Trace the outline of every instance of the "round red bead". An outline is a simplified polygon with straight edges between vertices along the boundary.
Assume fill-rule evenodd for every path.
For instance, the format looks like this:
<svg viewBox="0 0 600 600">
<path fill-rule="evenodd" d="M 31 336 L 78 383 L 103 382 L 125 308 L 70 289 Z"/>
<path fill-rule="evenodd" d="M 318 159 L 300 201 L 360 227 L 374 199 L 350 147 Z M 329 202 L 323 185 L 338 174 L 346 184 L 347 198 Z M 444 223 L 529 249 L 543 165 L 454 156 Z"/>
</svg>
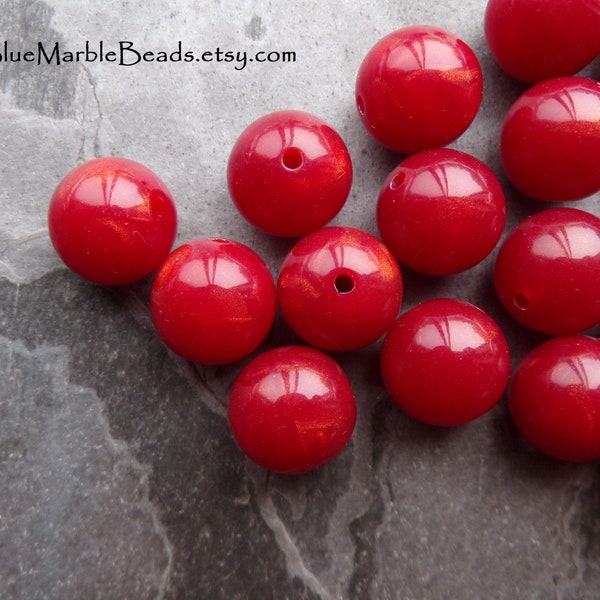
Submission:
<svg viewBox="0 0 600 600">
<path fill-rule="evenodd" d="M 565 335 L 581 332 L 600 322 L 600 219 L 588 212 L 572 208 L 551 208 L 530 216 L 515 227 L 507 236 L 497 254 L 494 272 L 494 282 L 499 299 L 515 320 L 529 328 L 549 335 Z"/>
<path fill-rule="evenodd" d="M 377 222 L 380 235 L 399 262 L 417 271 L 432 275 L 446 275 L 466 270 L 483 260 L 493 249 L 499 240 L 505 224 L 505 200 L 503 191 L 495 175 L 484 163 L 466 153 L 451 149 L 437 149 L 420 152 L 406 159 L 390 173 L 380 191 L 377 206 Z"/>
<path fill-rule="evenodd" d="M 509 391 L 509 408 L 515 424 L 525 438 L 537 449 L 560 460 L 581 462 L 600 459 L 600 340 L 585 336 L 575 335 L 554 338 L 541 344 L 526 355 L 514 372 Z"/>
<path fill-rule="evenodd" d="M 274 320 L 276 307 L 276 296 L 274 280 L 267 266 L 255 252 L 241 243 L 228 240 L 207 238 L 186 243 L 172 252 L 161 266 L 153 282 L 151 293 L 151 314 L 159 335 L 172 350 L 191 361 L 206 364 L 225 364 L 245 357 L 261 344 L 270 330 Z"/>
<path fill-rule="evenodd" d="M 237 209 L 250 223 L 269 234 L 286 237 L 299 237 L 324 226 L 338 214 L 348 197 L 352 182 L 352 162 L 345 143 L 337 132 L 320 118 L 305 112 L 288 110 L 275 112 L 261 117 L 244 130 L 234 145 L 229 158 L 227 173 L 230 195 Z"/>
<path fill-rule="evenodd" d="M 304 341 L 323 350 L 336 351 L 346 351 L 358 349 L 375 341 L 383 335 L 396 318 L 401 304 L 403 288 L 400 270 L 393 256 L 383 243 L 374 236 L 361 230 L 347 227 L 328 227 L 314 232 L 300 240 L 287 255 L 280 270 L 277 293 L 282 315 L 290 326 Z"/>
<path fill-rule="evenodd" d="M 516 79 L 530 83 L 536 83 L 556 77 L 573 75 L 593 60 L 600 52 L 600 13 L 597 0 L 488 0 L 484 22 L 485 35 L 489 48 L 503 70 Z"/>
<path fill-rule="evenodd" d="M 313 348 L 298 346 L 287 346 L 262 353 L 246 365 L 234 382 L 230 395 L 228 409 L 230 423 L 235 439 L 247 456 L 262 467 L 281 473 L 298 474 L 312 470 L 328 462 L 342 450 L 351 437 L 356 421 L 356 404 L 351 387 L 342 369 L 332 358 Z"/>
<path fill-rule="evenodd" d="M 424 302 L 401 315 L 386 335 L 381 353 L 381 370 L 385 386 L 392 399 L 402 410 L 415 419 L 431 425 L 450 426 L 462 424 L 479 417 L 492 408 L 500 399 L 508 383 L 511 365 L 509 350 L 505 337 L 493 319 L 483 311 L 471 304 L 453 299 L 440 298 Z"/>
<path fill-rule="evenodd" d="M 566 77 L 545 81 L 530 88 L 517 99 L 508 111 L 502 126 L 500 141 L 500 155 L 506 175 L 520 191 L 534 199 L 545 201 L 569 201 L 581 199 L 600 190 L 600 169 L 597 164 L 600 153 L 600 83 L 583 77 Z"/>
<path fill-rule="evenodd" d="M 59 256 L 69 268 L 89 281 L 106 285 L 123 285 L 140 280 L 155 270 L 170 251 L 176 235 L 177 223 L 176 209 L 169 190 L 156 174 L 146 167 L 129 159 L 117 157 L 104 157 L 89 161 L 77 167 L 65 176 L 54 191 L 49 205 L 48 220 L 50 238 Z"/>
<path fill-rule="evenodd" d="M 453 34 L 438 27 L 424 26 L 413 26 L 394 31 L 376 43 L 366 55 L 358 71 L 355 93 L 358 112 L 365 127 L 378 142 L 392 150 L 407 154 L 446 145 L 460 136 L 474 120 L 481 102 L 483 89 L 482 72 L 476 56 L 469 46 Z"/>
</svg>

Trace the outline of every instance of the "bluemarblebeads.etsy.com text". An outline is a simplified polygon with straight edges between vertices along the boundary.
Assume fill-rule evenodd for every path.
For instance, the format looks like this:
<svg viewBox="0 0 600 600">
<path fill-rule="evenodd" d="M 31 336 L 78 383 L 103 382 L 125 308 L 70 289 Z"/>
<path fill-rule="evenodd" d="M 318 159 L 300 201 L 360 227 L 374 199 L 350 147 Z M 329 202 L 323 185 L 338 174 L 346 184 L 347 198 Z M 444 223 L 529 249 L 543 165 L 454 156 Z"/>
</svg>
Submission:
<svg viewBox="0 0 600 600">
<path fill-rule="evenodd" d="M 103 63 L 125 67 L 148 63 L 220 63 L 232 65 L 235 70 L 244 70 L 249 63 L 295 63 L 297 57 L 294 51 L 261 50 L 256 52 L 225 49 L 218 47 L 208 50 L 195 50 L 185 47 L 182 41 L 175 42 L 171 49 L 150 50 L 141 48 L 131 41 L 123 40 L 110 44 L 103 41 L 94 42 L 86 41 L 78 50 L 66 49 L 59 41 L 49 42 L 39 41 L 31 47 L 26 49 L 13 47 L 7 39 L 0 46 L 0 63 L 28 63 L 39 66 L 79 63 Z"/>
</svg>

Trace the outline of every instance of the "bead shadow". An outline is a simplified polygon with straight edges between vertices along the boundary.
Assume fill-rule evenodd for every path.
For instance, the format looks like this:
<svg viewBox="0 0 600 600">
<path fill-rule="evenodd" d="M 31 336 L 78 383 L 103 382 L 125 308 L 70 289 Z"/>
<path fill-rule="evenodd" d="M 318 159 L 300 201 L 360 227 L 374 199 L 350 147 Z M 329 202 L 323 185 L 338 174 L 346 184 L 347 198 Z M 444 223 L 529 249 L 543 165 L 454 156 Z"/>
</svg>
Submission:
<svg viewBox="0 0 600 600">
<path fill-rule="evenodd" d="M 401 311 L 403 313 L 418 304 L 430 299 L 440 297 L 440 295 L 449 296 L 446 292 L 449 283 L 454 277 L 453 275 L 443 276 L 436 276 L 424 274 L 413 270 L 403 265 L 400 265 L 404 286 L 404 292 Z"/>
<path fill-rule="evenodd" d="M 512 421 L 507 405 L 505 404 L 492 421 L 492 439 L 498 458 L 508 464 L 507 470 L 517 479 L 544 486 L 554 482 L 559 483 L 570 476 L 575 472 L 589 468 L 586 464 L 571 463 L 552 458 L 532 447 L 522 436 Z"/>
<path fill-rule="evenodd" d="M 356 114 L 348 131 L 347 140 L 349 150 L 353 161 L 354 179 L 349 198 L 336 221 L 340 224 L 356 227 L 377 235 L 376 214 L 376 206 L 380 189 L 389 174 L 406 156 L 400 154 L 386 148 L 373 139 L 361 123 L 354 105 L 349 105 L 348 110 Z"/>
<path fill-rule="evenodd" d="M 424 452 L 446 447 L 457 437 L 461 436 L 463 431 L 469 424 L 457 427 L 438 427 L 425 424 L 410 417 L 394 404 L 390 397 L 378 401 L 373 408 L 372 417 L 373 447 L 373 462 L 376 467 L 385 451 L 393 448 L 400 452 L 406 451 L 407 456 L 414 456 Z"/>
</svg>

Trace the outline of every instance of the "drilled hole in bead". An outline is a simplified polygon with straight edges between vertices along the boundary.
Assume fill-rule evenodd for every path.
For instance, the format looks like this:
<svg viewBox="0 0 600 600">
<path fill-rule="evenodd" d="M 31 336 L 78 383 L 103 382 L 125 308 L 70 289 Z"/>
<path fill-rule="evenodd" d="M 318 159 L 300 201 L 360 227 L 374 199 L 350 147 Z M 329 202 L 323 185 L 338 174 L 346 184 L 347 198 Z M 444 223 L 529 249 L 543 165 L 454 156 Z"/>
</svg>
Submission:
<svg viewBox="0 0 600 600">
<path fill-rule="evenodd" d="M 398 172 L 392 179 L 389 186 L 391 190 L 395 190 L 399 188 L 404 182 L 406 178 L 406 176 L 404 172 Z"/>
<path fill-rule="evenodd" d="M 356 98 L 356 102 L 358 111 L 360 115 L 364 115 L 365 113 L 365 106 L 364 99 L 359 94 Z"/>
<path fill-rule="evenodd" d="M 528 310 L 530 308 L 530 304 L 529 300 L 525 294 L 520 293 L 513 296 L 513 303 L 515 307 L 519 310 L 524 311 Z"/>
<path fill-rule="evenodd" d="M 294 147 L 289 147 L 284 150 L 282 157 L 282 163 L 287 169 L 294 170 L 298 169 L 302 165 L 303 161 L 303 157 L 301 152 L 298 148 Z"/>
<path fill-rule="evenodd" d="M 346 274 L 339 274 L 334 281 L 334 286 L 338 293 L 345 294 L 350 293 L 354 288 L 355 284 L 353 278 Z"/>
</svg>

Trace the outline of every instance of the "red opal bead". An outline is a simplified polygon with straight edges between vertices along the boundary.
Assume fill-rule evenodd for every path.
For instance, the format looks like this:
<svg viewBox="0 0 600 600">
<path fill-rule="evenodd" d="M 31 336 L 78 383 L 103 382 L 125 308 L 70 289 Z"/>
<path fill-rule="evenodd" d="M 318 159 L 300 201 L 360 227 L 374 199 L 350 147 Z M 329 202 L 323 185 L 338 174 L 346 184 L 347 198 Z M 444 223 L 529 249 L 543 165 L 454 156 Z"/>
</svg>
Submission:
<svg viewBox="0 0 600 600">
<path fill-rule="evenodd" d="M 172 252 L 161 266 L 153 282 L 151 293 L 151 314 L 159 335 L 171 349 L 188 360 L 205 364 L 225 364 L 241 359 L 256 349 L 266 337 L 274 321 L 276 306 L 276 296 L 274 280 L 267 266 L 255 252 L 241 243 L 228 240 L 207 238 L 186 243 Z"/>
<path fill-rule="evenodd" d="M 346 351 L 358 349 L 375 341 L 384 334 L 397 316 L 401 302 L 403 289 L 400 270 L 393 256 L 382 242 L 369 233 L 349 227 L 328 227 L 314 232 L 300 240 L 287 255 L 282 265 L 278 280 L 278 299 L 283 317 L 298 336 L 308 343 L 324 350 L 335 351 Z"/>
<path fill-rule="evenodd" d="M 484 21 L 485 36 L 491 52 L 503 70 L 516 79 L 529 83 L 537 83 L 551 78 L 573 75 L 593 60 L 600 52 L 600 13 L 597 0 L 488 0 Z"/>
<path fill-rule="evenodd" d="M 600 322 L 600 219 L 588 212 L 572 208 L 551 208 L 533 215 L 523 221 L 508 234 L 497 254 L 494 272 L 494 282 L 499 299 L 513 318 L 526 327 L 550 335 L 566 335 L 581 332 Z"/>
<path fill-rule="evenodd" d="M 501 397 L 508 383 L 511 365 L 508 345 L 502 332 L 493 319 L 482 310 L 468 303 L 453 299 L 440 298 L 424 302 L 401 315 L 386 335 L 381 353 L 381 370 L 385 386 L 393 401 L 411 417 L 430 425 L 451 426 L 462 424 L 479 417 L 492 408 Z"/>
<path fill-rule="evenodd" d="M 557 459 L 579 462 L 600 459 L 600 340 L 580 335 L 551 338 L 532 350 L 520 363 L 514 372 L 509 391 L 509 408 L 515 424 L 525 438 L 537 449 Z"/>
<path fill-rule="evenodd" d="M 258 228 L 272 235 L 287 237 L 303 236 L 325 225 L 334 218 L 344 205 L 350 191 L 352 180 L 352 160 L 343 140 L 333 128 L 316 116 L 300 111 L 287 110 L 275 112 L 261 117 L 246 128 L 234 144 L 228 163 L 227 176 L 230 195 L 236 207 L 246 220 Z"/>
<path fill-rule="evenodd" d="M 382 238 L 399 262 L 417 271 L 432 275 L 446 275 L 466 270 L 483 260 L 494 248 L 499 240 L 505 224 L 505 200 L 503 191 L 493 172 L 482 162 L 466 153 L 451 149 L 435 149 L 421 152 L 407 158 L 391 172 L 381 189 L 377 205 L 377 225 Z"/>
<path fill-rule="evenodd" d="M 413 26 L 394 31 L 377 42 L 366 55 L 358 71 L 355 91 L 358 113 L 368 132 L 381 144 L 394 151 L 407 154 L 446 145 L 460 136 L 468 127 L 476 116 L 482 99 L 483 81 L 481 69 L 476 56 L 469 46 L 453 34 L 438 27 L 424 26 Z"/>
<path fill-rule="evenodd" d="M 600 190 L 600 170 L 598 166 L 600 153 L 600 83 L 587 78 L 577 77 L 567 77 L 548 80 L 531 87 L 516 100 L 507 113 L 502 126 L 500 140 L 500 157 L 507 176 L 518 189 L 533 199 L 544 201 L 571 201 L 581 199 Z"/>
<path fill-rule="evenodd" d="M 266 469 L 287 474 L 299 474 L 313 470 L 334 458 L 344 447 L 351 437 L 356 421 L 356 404 L 351 387 L 342 369 L 332 358 L 313 348 L 298 346 L 286 346 L 260 354 L 244 367 L 234 382 L 230 395 L 228 408 L 229 420 L 236 441 L 249 458 Z"/>
<path fill-rule="evenodd" d="M 169 190 L 156 174 L 141 164 L 129 159 L 118 157 L 104 157 L 89 161 L 77 167 L 65 176 L 55 190 L 50 201 L 48 216 L 49 235 L 56 251 L 66 265 L 77 274 L 92 282 L 111 286 L 128 284 L 144 278 L 156 269 L 170 251 L 176 235 L 177 223 L 176 209 Z"/>
</svg>

